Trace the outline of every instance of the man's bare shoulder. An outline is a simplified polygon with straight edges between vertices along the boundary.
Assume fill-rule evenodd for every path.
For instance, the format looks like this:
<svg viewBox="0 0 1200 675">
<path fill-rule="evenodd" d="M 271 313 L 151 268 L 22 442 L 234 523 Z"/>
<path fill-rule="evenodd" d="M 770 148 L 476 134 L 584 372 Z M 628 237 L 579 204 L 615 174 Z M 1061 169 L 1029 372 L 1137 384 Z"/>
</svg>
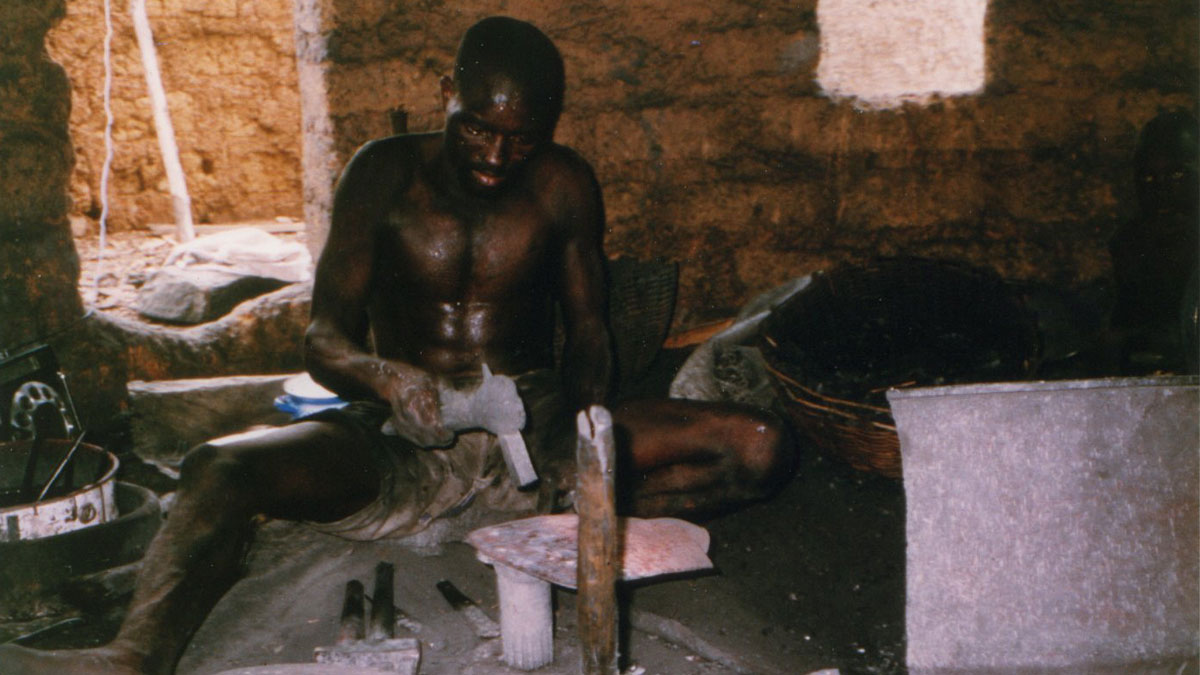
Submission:
<svg viewBox="0 0 1200 675">
<path fill-rule="evenodd" d="M 531 168 L 535 189 L 550 205 L 567 206 L 595 198 L 599 190 L 594 172 L 589 162 L 576 151 L 564 145 L 553 144 L 538 154 Z"/>
<path fill-rule="evenodd" d="M 536 162 L 539 171 L 550 172 L 569 180 L 590 180 L 593 176 L 593 170 L 590 164 L 583 156 L 573 149 L 567 146 L 555 143 L 551 143 L 537 155 Z"/>
<path fill-rule="evenodd" d="M 420 163 L 426 161 L 435 154 L 442 136 L 439 132 L 429 132 L 398 135 L 373 139 L 360 146 L 351 159 L 351 164 L 368 164 L 375 166 Z"/>
</svg>

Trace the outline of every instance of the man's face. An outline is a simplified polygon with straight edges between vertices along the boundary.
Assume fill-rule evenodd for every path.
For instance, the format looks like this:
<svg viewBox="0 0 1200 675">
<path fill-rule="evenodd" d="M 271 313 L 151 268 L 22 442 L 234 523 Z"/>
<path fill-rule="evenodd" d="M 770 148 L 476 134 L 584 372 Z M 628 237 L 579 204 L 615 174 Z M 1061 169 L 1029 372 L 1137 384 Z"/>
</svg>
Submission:
<svg viewBox="0 0 1200 675">
<path fill-rule="evenodd" d="M 553 129 L 539 123 L 527 104 L 524 92 L 499 77 L 492 80 L 461 87 L 445 79 L 442 85 L 443 100 L 446 110 L 446 147 L 450 161 L 463 188 L 470 192 L 481 195 L 496 194 L 520 168 L 523 163 L 552 138 Z"/>
<path fill-rule="evenodd" d="M 1195 157 L 1184 156 L 1184 151 L 1155 150 L 1150 153 L 1137 169 L 1136 176 L 1139 201 L 1143 213 L 1155 215 L 1177 214 L 1186 215 L 1195 214 L 1199 200 L 1198 189 L 1199 183 Z"/>
</svg>

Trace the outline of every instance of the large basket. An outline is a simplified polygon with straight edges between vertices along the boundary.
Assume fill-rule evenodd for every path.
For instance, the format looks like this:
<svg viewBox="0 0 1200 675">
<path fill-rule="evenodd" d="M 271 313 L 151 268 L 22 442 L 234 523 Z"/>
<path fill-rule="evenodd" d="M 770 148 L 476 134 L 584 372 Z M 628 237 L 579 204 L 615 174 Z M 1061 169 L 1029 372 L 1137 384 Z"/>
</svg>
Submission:
<svg viewBox="0 0 1200 675">
<path fill-rule="evenodd" d="M 889 388 L 1027 379 L 1036 367 L 1040 350 L 1036 322 L 1015 293 L 994 273 L 955 263 L 922 259 L 886 259 L 862 267 L 843 266 L 815 275 L 811 284 L 775 310 L 762 327 L 760 347 L 787 414 L 794 426 L 820 449 L 858 469 L 896 478 L 902 476 L 899 441 L 885 394 Z"/>
</svg>

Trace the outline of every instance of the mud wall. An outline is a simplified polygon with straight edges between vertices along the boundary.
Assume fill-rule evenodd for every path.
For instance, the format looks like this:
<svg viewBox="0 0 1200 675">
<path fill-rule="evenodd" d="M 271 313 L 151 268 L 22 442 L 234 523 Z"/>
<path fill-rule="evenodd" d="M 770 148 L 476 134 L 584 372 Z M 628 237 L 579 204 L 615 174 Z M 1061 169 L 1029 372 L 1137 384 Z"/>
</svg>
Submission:
<svg viewBox="0 0 1200 675">
<path fill-rule="evenodd" d="M 69 84 L 63 68 L 49 59 L 44 46 L 45 33 L 63 16 L 66 0 L 7 0 L 0 4 L 0 359 L 8 351 L 17 352 L 33 340 L 64 331 L 80 319 L 83 309 L 75 288 L 80 268 L 67 223 L 67 186 L 73 162 L 68 130 Z"/>
<path fill-rule="evenodd" d="M 682 263 L 678 327 L 726 316 L 751 295 L 792 277 L 841 262 L 897 253 L 946 257 L 988 264 L 1008 276 L 1068 284 L 1096 279 L 1109 273 L 1105 239 L 1132 207 L 1129 160 L 1138 127 L 1166 106 L 1196 107 L 1198 25 L 1194 2 L 992 0 L 986 30 L 987 84 L 982 94 L 883 111 L 866 111 L 824 96 L 815 80 L 820 45 L 815 0 L 697 3 L 646 0 L 599 4 L 520 0 L 408 1 L 296 0 L 298 49 L 306 119 L 306 195 L 312 245 L 319 246 L 327 218 L 329 184 L 357 145 L 389 131 L 388 108 L 405 107 L 412 132 L 440 127 L 436 80 L 449 71 L 457 39 L 468 25 L 487 14 L 502 13 L 533 21 L 555 39 L 566 60 L 569 98 L 557 138 L 591 159 L 604 189 L 609 221 L 608 253 L 669 258 Z"/>
<path fill-rule="evenodd" d="M 301 218 L 300 153 L 300 111 L 296 80 L 291 0 L 147 0 L 146 4 L 196 223 L 220 223 L 267 219 L 279 216 Z M 128 0 L 111 0 L 114 138 L 113 172 L 110 181 L 110 228 L 117 230 L 174 222 L 153 120 L 140 54 L 130 18 Z M 103 98 L 105 21 L 103 0 L 69 0 L 65 19 L 48 36 L 48 50 L 71 76 L 70 130 L 78 163 L 70 184 L 74 217 L 85 216 L 94 224 L 100 213 L 100 182 L 105 153 L 103 134 L 106 123 Z"/>
</svg>

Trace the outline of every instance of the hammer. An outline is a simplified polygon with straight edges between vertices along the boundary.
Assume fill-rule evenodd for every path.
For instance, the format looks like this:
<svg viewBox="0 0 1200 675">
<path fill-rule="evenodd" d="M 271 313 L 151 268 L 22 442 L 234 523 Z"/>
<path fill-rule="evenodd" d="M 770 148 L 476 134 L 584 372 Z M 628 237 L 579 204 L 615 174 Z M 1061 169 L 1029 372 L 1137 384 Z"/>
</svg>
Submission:
<svg viewBox="0 0 1200 675">
<path fill-rule="evenodd" d="M 447 429 L 458 431 L 470 429 L 483 429 L 497 436 L 510 474 L 520 488 L 525 488 L 537 481 L 537 475 L 520 432 L 526 422 L 525 410 L 514 380 L 504 375 L 493 375 L 485 363 L 482 368 L 483 380 L 479 386 L 469 391 L 461 391 L 450 388 L 439 388 L 439 395 L 443 420 Z"/>
</svg>

